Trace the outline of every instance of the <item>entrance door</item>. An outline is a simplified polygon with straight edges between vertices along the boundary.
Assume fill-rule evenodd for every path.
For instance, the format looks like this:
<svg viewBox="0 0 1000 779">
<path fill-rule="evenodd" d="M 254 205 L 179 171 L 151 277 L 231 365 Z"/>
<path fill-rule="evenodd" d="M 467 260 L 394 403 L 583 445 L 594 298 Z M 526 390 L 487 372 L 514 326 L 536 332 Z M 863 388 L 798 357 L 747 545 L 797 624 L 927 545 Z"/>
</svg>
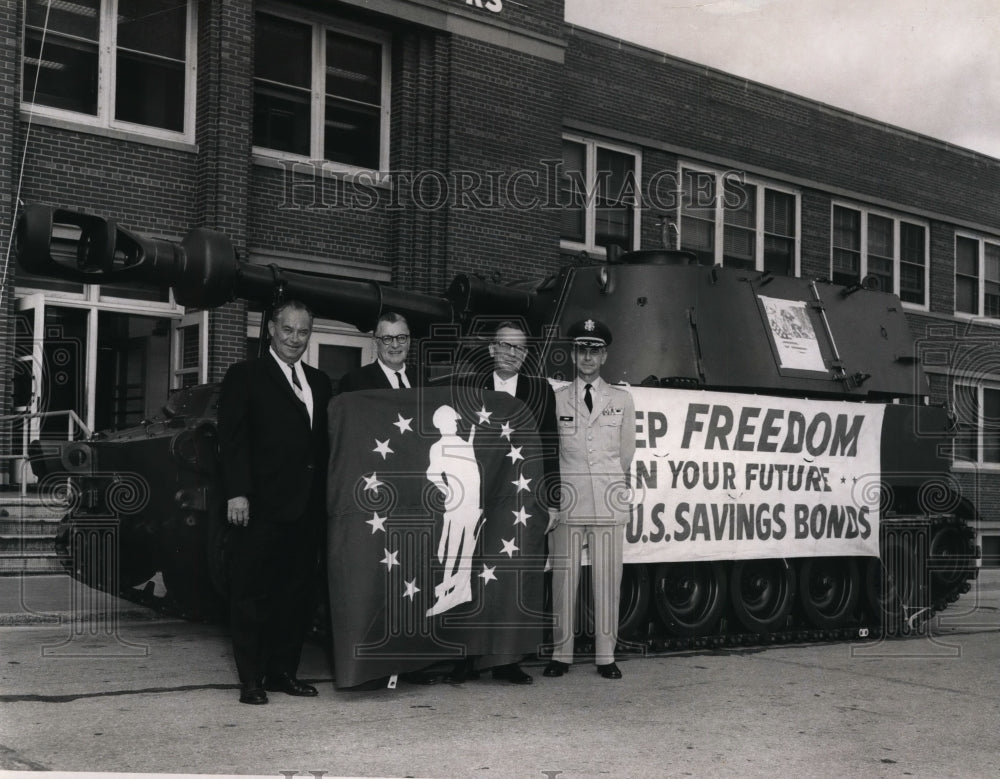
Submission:
<svg viewBox="0 0 1000 779">
<path fill-rule="evenodd" d="M 375 353 L 371 338 L 367 335 L 317 331 L 313 333 L 309 347 L 304 358 L 305 362 L 324 371 L 330 377 L 335 395 L 339 391 L 339 381 L 347 372 L 375 360 Z"/>
</svg>

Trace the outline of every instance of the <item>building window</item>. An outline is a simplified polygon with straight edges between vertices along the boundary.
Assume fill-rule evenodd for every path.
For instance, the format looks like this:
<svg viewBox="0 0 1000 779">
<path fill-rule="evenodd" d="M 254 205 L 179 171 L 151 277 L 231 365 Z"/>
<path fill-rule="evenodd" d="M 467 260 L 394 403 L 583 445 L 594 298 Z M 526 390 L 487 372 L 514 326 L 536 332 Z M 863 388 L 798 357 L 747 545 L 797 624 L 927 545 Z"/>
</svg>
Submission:
<svg viewBox="0 0 1000 779">
<path fill-rule="evenodd" d="M 956 237 L 955 288 L 955 312 L 992 318 L 1000 318 L 1000 244 L 960 235 Z"/>
<path fill-rule="evenodd" d="M 925 225 L 900 219 L 889 215 L 834 204 L 832 218 L 831 276 L 834 282 L 846 286 L 858 285 L 865 277 L 877 280 L 880 289 L 898 295 L 904 303 L 927 307 L 928 231 Z"/>
<path fill-rule="evenodd" d="M 561 237 L 564 248 L 601 252 L 612 243 L 627 251 L 637 248 L 639 211 L 638 204 L 639 197 L 640 156 L 638 151 L 581 137 L 564 136 L 563 141 L 563 157 L 559 180 L 559 200 L 562 216 Z"/>
<path fill-rule="evenodd" d="M 954 458 L 956 462 L 969 462 L 979 464 L 1000 465 L 1000 385 L 976 384 L 955 381 L 952 405 L 957 420 L 959 433 L 955 437 Z"/>
<path fill-rule="evenodd" d="M 193 119 L 195 4 L 176 0 L 75 0 L 71 3 L 27 0 L 26 8 L 22 100 L 36 112 L 107 127 L 135 129 L 171 137 L 191 134 Z"/>
<path fill-rule="evenodd" d="M 389 87 L 389 42 L 387 36 L 356 29 L 335 29 L 322 24 L 299 21 L 259 12 L 256 16 L 254 77 L 253 142 L 257 153 L 330 161 L 349 168 L 384 170 L 388 168 Z"/>
<path fill-rule="evenodd" d="M 682 168 L 680 248 L 695 254 L 701 264 L 765 271 L 781 275 L 797 275 L 797 195 L 748 179 L 743 173 L 710 171 Z"/>
</svg>

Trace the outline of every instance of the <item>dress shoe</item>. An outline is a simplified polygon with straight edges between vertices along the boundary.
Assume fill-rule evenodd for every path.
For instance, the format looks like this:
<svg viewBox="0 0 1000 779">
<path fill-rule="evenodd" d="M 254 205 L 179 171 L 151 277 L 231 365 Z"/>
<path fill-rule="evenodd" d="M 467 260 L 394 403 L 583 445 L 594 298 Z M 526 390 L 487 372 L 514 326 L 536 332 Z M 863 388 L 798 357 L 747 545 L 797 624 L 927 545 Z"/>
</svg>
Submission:
<svg viewBox="0 0 1000 779">
<path fill-rule="evenodd" d="M 603 678 L 610 679 L 618 679 L 622 678 L 622 674 L 616 663 L 612 662 L 612 663 L 597 666 L 597 671 Z"/>
<path fill-rule="evenodd" d="M 318 695 L 317 689 L 313 686 L 302 682 L 290 674 L 284 673 L 268 676 L 265 681 L 264 689 L 273 692 L 283 692 L 289 695 L 303 697 L 314 697 Z"/>
<path fill-rule="evenodd" d="M 441 679 L 441 675 L 423 671 L 416 671 L 403 673 L 398 676 L 400 680 L 411 684 L 422 685 L 430 685 L 438 683 Z"/>
<path fill-rule="evenodd" d="M 548 677 L 560 677 L 568 671 L 570 666 L 566 663 L 560 661 L 552 660 L 547 665 L 543 672 L 543 676 Z"/>
<path fill-rule="evenodd" d="M 499 680 L 521 685 L 533 684 L 533 678 L 522 670 L 517 663 L 503 665 L 492 668 L 492 676 L 494 680 Z"/>
<path fill-rule="evenodd" d="M 259 682 L 254 682 L 241 685 L 241 691 L 239 699 L 240 703 L 255 705 L 268 704 L 268 698 L 265 690 L 261 687 Z"/>
<path fill-rule="evenodd" d="M 456 662 L 454 667 L 450 673 L 444 679 L 447 683 L 454 684 L 461 684 L 468 680 L 475 680 L 479 679 L 480 675 L 479 671 L 474 668 L 474 661 L 463 660 Z"/>
</svg>

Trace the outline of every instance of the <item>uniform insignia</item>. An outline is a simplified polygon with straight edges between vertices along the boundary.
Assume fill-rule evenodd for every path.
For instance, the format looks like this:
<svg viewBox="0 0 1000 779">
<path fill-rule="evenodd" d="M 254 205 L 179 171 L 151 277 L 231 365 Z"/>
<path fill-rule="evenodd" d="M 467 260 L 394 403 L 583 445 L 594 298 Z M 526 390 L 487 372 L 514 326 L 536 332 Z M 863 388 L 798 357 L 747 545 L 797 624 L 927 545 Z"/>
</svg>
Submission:
<svg viewBox="0 0 1000 779">
<path fill-rule="evenodd" d="M 587 319 L 584 324 L 584 328 L 589 332 L 595 331 L 595 321 L 592 319 Z"/>
<path fill-rule="evenodd" d="M 560 416 L 558 421 L 573 421 L 574 417 L 572 416 Z"/>
</svg>

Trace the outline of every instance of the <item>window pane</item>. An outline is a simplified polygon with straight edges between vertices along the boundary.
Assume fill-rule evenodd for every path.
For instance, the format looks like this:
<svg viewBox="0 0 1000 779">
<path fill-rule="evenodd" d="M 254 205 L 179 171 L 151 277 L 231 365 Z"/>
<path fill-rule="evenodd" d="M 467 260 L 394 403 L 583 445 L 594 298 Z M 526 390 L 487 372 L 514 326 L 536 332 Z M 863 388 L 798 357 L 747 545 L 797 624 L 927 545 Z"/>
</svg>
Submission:
<svg viewBox="0 0 1000 779">
<path fill-rule="evenodd" d="M 756 228 L 756 186 L 746 184 L 740 185 L 727 181 L 724 185 L 724 224 L 750 228 Z"/>
<path fill-rule="evenodd" d="M 979 241 L 962 237 L 957 237 L 956 242 L 956 262 L 955 301 L 956 311 L 966 313 L 979 314 L 978 260 Z"/>
<path fill-rule="evenodd" d="M 99 17 L 100 0 L 75 0 L 61 3 L 48 0 L 27 0 L 25 26 L 36 28 L 40 31 L 45 28 L 47 15 L 48 36 L 59 33 L 97 43 L 100 28 Z"/>
<path fill-rule="evenodd" d="M 682 214 L 690 215 L 715 222 L 716 198 L 715 194 L 716 190 L 715 174 L 688 170 L 682 170 L 683 193 L 681 206 Z"/>
<path fill-rule="evenodd" d="M 381 109 L 362 106 L 328 98 L 326 108 L 324 144 L 324 159 L 355 166 L 375 169 L 379 168 Z"/>
<path fill-rule="evenodd" d="M 983 432 L 983 462 L 1000 463 L 1000 390 L 989 388 L 983 388 L 983 412 L 981 421 Z"/>
<path fill-rule="evenodd" d="M 254 144 L 268 148 L 308 156 L 310 153 L 310 96 L 308 92 L 300 90 L 285 90 L 257 86 L 254 95 Z"/>
<path fill-rule="evenodd" d="M 925 230 L 923 226 L 900 222 L 900 298 L 906 302 L 925 304 L 925 272 L 926 262 L 925 239 Z"/>
<path fill-rule="evenodd" d="M 958 427 L 958 432 L 954 440 L 954 451 L 955 459 L 978 462 L 978 420 L 979 414 L 976 388 L 968 385 L 962 385 L 956 384 L 954 388 L 954 412 Z"/>
<path fill-rule="evenodd" d="M 852 285 L 860 282 L 861 257 L 860 252 L 861 245 L 860 236 L 860 211 L 834 206 L 833 223 L 832 277 L 835 284 Z"/>
<path fill-rule="evenodd" d="M 786 193 L 765 189 L 764 204 L 764 229 L 766 233 L 772 233 L 783 236 L 792 237 L 796 236 L 795 221 L 794 196 Z"/>
<path fill-rule="evenodd" d="M 764 263 L 763 270 L 773 274 L 790 276 L 794 275 L 794 241 L 790 239 L 771 236 L 765 236 L 764 243 Z"/>
<path fill-rule="evenodd" d="M 868 253 L 891 259 L 894 255 L 893 246 L 893 220 L 875 215 L 869 215 L 868 222 Z"/>
<path fill-rule="evenodd" d="M 180 0 L 119 0 L 117 40 L 118 47 L 183 61 L 186 55 L 187 3 Z"/>
<path fill-rule="evenodd" d="M 120 50 L 117 59 L 117 78 L 115 108 L 115 119 L 181 132 L 184 128 L 185 90 L 185 62 L 175 62 L 149 57 Z"/>
<path fill-rule="evenodd" d="M 900 222 L 900 255 L 902 260 L 910 263 L 923 265 L 925 261 L 925 232 L 923 226 L 911 224 L 906 222 Z"/>
<path fill-rule="evenodd" d="M 256 18 L 254 68 L 254 77 L 292 86 L 310 88 L 312 81 L 312 31 L 311 26 L 259 13 Z"/>
<path fill-rule="evenodd" d="M 41 33 L 30 29 L 26 31 L 24 66 L 23 99 L 28 102 L 96 116 L 98 95 L 98 48 L 96 44 L 65 38 L 50 33 L 46 36 L 44 53 L 41 47 Z"/>
<path fill-rule="evenodd" d="M 755 255 L 755 231 L 726 226 L 724 230 L 724 255 L 723 262 L 725 266 L 751 270 L 756 268 Z"/>
<path fill-rule="evenodd" d="M 612 243 L 627 249 L 632 249 L 632 230 L 634 209 L 634 156 L 598 147 L 596 151 L 596 183 L 597 195 L 595 227 L 595 243 L 599 246 L 605 246 Z"/>
<path fill-rule="evenodd" d="M 560 173 L 559 188 L 559 203 L 562 209 L 561 232 L 562 239 L 578 242 L 585 242 L 585 200 L 584 196 L 586 147 L 580 143 L 564 140 L 562 144 L 563 165 Z"/>
<path fill-rule="evenodd" d="M 699 264 L 708 265 L 715 265 L 714 236 L 714 224 L 709 222 L 688 217 L 682 217 L 681 230 L 682 236 L 681 249 L 695 253 Z"/>
<path fill-rule="evenodd" d="M 376 43 L 346 36 L 328 31 L 327 37 L 326 90 L 327 95 L 377 106 L 381 104 L 382 78 L 382 46 Z"/>
</svg>

